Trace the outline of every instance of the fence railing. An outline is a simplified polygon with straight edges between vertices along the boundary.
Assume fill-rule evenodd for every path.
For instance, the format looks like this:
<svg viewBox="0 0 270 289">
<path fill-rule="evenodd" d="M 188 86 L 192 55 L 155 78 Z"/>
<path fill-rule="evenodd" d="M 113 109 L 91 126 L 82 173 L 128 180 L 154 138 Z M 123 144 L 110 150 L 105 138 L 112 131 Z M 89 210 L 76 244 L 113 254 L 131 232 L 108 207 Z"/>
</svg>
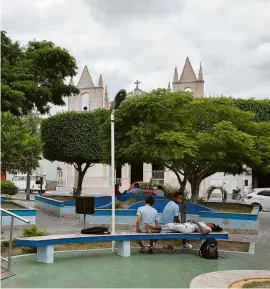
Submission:
<svg viewBox="0 0 270 289">
<path fill-rule="evenodd" d="M 9 242 L 8 257 L 7 259 L 1 256 L 1 260 L 7 263 L 8 265 L 8 266 L 7 270 L 10 275 L 11 271 L 11 257 L 12 245 L 12 241 L 14 226 L 14 218 L 18 219 L 23 222 L 28 223 L 30 223 L 30 221 L 24 218 L 20 217 L 20 216 L 9 211 L 1 208 L 0 207 L 1 211 L 1 223 L 2 225 L 2 221 L 3 213 L 5 213 L 10 216 L 11 216 L 10 231 Z"/>
</svg>

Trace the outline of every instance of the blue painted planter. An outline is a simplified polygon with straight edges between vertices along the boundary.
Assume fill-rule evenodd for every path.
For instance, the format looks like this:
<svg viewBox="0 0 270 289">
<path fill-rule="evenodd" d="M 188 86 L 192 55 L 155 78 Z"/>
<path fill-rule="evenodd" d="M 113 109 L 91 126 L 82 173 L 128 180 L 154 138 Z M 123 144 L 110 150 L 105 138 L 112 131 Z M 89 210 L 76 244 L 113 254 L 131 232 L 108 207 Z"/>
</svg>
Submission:
<svg viewBox="0 0 270 289">
<path fill-rule="evenodd" d="M 65 216 L 66 215 L 74 215 L 76 214 L 75 205 L 75 200 L 59 201 L 48 197 L 36 196 L 35 197 L 35 206 L 36 208 L 40 208 L 49 212 L 56 216 L 61 217 Z M 108 206 L 108 203 L 112 202 L 111 201 L 111 197 L 107 196 L 103 196 L 105 197 L 96 197 L 95 200 L 95 208 L 103 208 L 103 206 Z"/>
<path fill-rule="evenodd" d="M 0 196 L 1 203 L 7 203 L 9 201 L 4 198 L 4 197 Z"/>
<path fill-rule="evenodd" d="M 190 203 L 186 203 L 186 210 L 187 214 L 196 214 L 196 215 L 201 211 L 214 212 L 213 210 L 207 207 L 201 205 Z M 170 200 L 165 198 L 161 199 L 156 199 L 154 204 L 153 207 L 159 212 L 157 213 L 162 213 L 164 208 L 166 205 Z M 137 209 L 142 206 L 144 205 L 144 201 L 140 201 L 136 203 L 130 205 L 127 209 Z M 179 205 L 180 213 L 183 206 Z"/>
</svg>

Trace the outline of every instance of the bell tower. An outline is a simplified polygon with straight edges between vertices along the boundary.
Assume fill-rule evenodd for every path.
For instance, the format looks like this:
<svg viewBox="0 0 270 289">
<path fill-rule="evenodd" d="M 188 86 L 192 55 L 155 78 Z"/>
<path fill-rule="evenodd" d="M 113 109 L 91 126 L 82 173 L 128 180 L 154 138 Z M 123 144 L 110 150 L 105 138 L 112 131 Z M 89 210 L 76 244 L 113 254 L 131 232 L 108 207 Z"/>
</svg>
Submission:
<svg viewBox="0 0 270 289">
<path fill-rule="evenodd" d="M 103 77 L 101 73 L 100 75 L 97 87 L 94 84 L 92 78 L 86 65 L 82 73 L 77 86 L 80 92 L 79 94 L 70 96 L 68 100 L 68 111 L 91 111 L 98 108 L 106 108 L 106 98 L 108 98 L 107 92 L 105 93 Z M 72 78 L 70 83 L 74 85 Z"/>
<path fill-rule="evenodd" d="M 175 67 L 174 75 L 172 85 L 173 83 L 173 92 L 182 91 L 186 91 L 191 93 L 196 97 L 203 97 L 204 95 L 204 81 L 203 76 L 202 65 L 200 64 L 199 74 L 198 75 L 198 80 L 197 78 L 194 71 L 190 61 L 188 57 L 187 57 L 180 77 L 179 79 L 177 67 Z"/>
</svg>

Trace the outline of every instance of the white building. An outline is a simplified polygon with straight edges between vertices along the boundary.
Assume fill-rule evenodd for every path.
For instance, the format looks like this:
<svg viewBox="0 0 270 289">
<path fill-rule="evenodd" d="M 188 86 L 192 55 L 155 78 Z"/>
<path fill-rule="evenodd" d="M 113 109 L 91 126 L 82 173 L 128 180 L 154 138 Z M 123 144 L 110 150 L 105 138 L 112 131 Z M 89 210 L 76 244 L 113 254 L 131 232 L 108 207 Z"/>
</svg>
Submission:
<svg viewBox="0 0 270 289">
<path fill-rule="evenodd" d="M 70 96 L 68 102 L 68 111 L 91 111 L 100 108 L 108 108 L 109 102 L 107 86 L 104 87 L 104 82 L 101 74 L 99 78 L 98 85 L 95 86 L 87 67 L 85 66 L 77 86 L 80 92 L 79 94 Z M 160 183 L 174 186 L 178 186 L 177 178 L 173 172 L 159 167 L 155 165 L 145 163 L 138 165 L 126 165 L 116 168 L 116 177 L 120 182 L 122 191 L 129 188 L 131 184 L 137 181 L 148 181 L 152 178 Z M 176 66 L 172 84 L 173 91 L 187 91 L 192 92 L 195 97 L 204 97 L 204 83 L 202 67 L 201 64 L 197 79 L 189 59 L 187 58 L 180 77 Z M 229 175 L 226 176 L 222 173 L 217 173 L 202 182 L 200 190 L 200 196 L 202 196 L 210 185 L 223 186 L 231 193 L 233 187 L 238 186 L 242 192 L 246 193 L 252 189 L 252 175 L 231 176 Z M 110 188 L 110 166 L 101 164 L 96 164 L 87 170 L 83 183 L 83 191 L 87 191 L 105 193 L 109 192 Z M 73 166 L 62 163 L 55 163 L 55 173 L 57 177 L 58 188 L 62 187 L 61 191 L 72 191 L 72 188 L 76 186 L 76 172 Z M 139 87 L 139 82 L 135 81 L 136 86 L 134 90 L 127 95 L 134 95 L 144 93 Z"/>
</svg>

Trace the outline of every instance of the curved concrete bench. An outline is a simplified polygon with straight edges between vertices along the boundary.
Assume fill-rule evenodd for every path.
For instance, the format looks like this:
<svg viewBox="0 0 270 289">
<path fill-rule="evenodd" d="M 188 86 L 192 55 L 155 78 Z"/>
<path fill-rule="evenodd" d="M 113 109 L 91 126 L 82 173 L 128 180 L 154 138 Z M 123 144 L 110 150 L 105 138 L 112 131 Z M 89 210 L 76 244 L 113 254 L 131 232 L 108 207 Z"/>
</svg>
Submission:
<svg viewBox="0 0 270 289">
<path fill-rule="evenodd" d="M 52 235 L 36 237 L 20 238 L 16 238 L 16 245 L 18 246 L 37 247 L 37 262 L 46 263 L 54 263 L 54 245 L 59 244 L 79 243 L 94 242 L 103 242 L 118 241 L 117 254 L 123 257 L 130 257 L 130 241 L 143 240 L 158 240 L 181 239 L 206 239 L 211 237 L 218 239 L 228 239 L 229 237 L 228 232 L 214 233 L 209 234 L 193 233 L 189 234 L 175 233 L 155 233 L 151 234 L 143 233 L 123 233 L 122 234 L 108 235 L 89 235 L 79 234 L 57 235 Z"/>
</svg>

